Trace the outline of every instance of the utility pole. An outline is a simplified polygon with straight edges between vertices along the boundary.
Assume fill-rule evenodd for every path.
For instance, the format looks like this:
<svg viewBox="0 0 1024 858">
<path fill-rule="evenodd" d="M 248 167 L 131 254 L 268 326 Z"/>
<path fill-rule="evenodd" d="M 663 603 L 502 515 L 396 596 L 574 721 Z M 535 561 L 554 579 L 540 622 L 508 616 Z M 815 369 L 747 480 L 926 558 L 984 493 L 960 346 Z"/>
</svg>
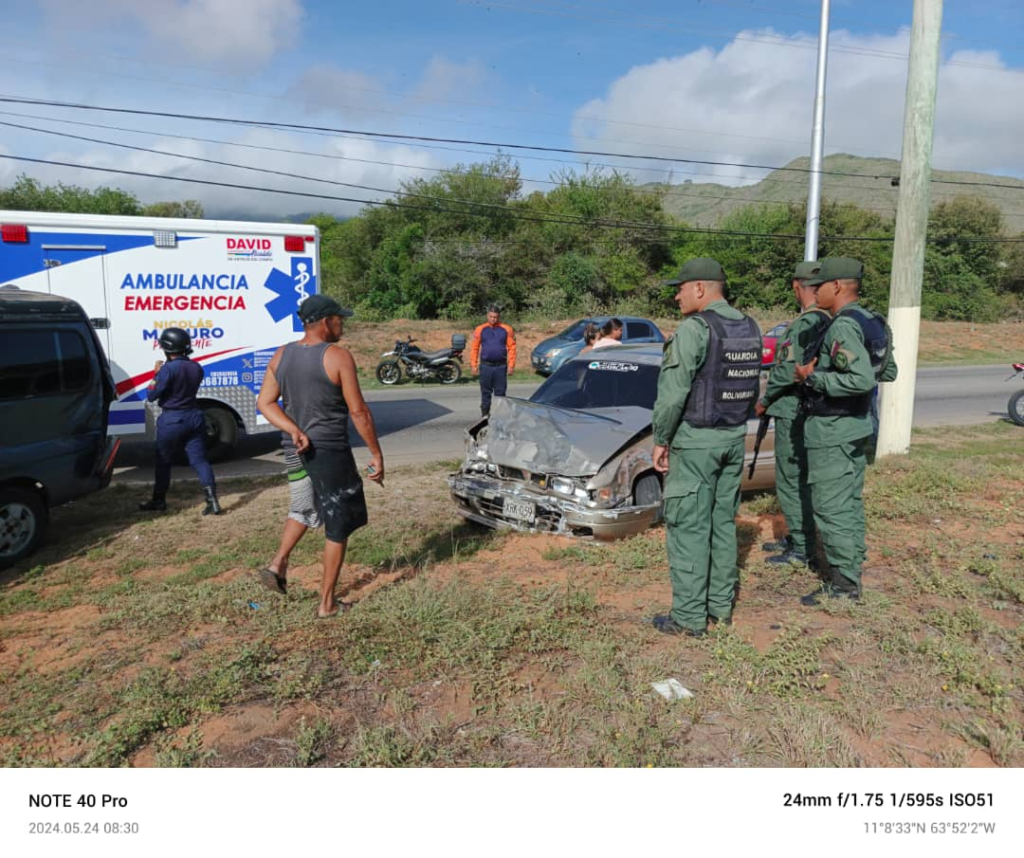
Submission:
<svg viewBox="0 0 1024 858">
<path fill-rule="evenodd" d="M 804 260 L 809 261 L 818 259 L 820 216 L 821 176 L 823 156 L 825 97 L 830 10 L 830 0 L 822 0 L 816 79 L 816 91 L 814 105 L 811 150 L 810 178 L 805 229 L 805 249 Z"/>
<path fill-rule="evenodd" d="M 894 354 L 898 363 L 898 379 L 882 386 L 879 435 L 877 453 L 878 457 L 908 453 L 910 446 L 919 341 L 921 300 L 925 247 L 929 210 L 933 132 L 940 48 L 942 0 L 914 0 L 910 54 L 904 120 L 904 129 L 888 318 L 893 337 Z"/>
</svg>

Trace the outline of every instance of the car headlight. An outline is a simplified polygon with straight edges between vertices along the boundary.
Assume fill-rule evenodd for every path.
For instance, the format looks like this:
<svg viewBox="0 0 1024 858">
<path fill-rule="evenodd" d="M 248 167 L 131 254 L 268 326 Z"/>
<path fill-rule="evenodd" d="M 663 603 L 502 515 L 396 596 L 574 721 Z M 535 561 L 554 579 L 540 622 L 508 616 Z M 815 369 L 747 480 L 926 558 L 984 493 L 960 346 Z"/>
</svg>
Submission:
<svg viewBox="0 0 1024 858">
<path fill-rule="evenodd" d="M 550 480 L 549 486 L 552 490 L 561 494 L 569 495 L 573 495 L 575 490 L 574 482 L 570 479 L 562 477 L 555 477 Z"/>
<path fill-rule="evenodd" d="M 543 357 L 548 360 L 552 359 L 559 353 L 560 349 L 556 348 L 550 349 L 544 353 Z"/>
<path fill-rule="evenodd" d="M 592 490 L 589 493 L 592 500 L 599 503 L 612 503 L 618 500 L 618 495 L 616 487 L 614 486 L 607 486 Z"/>
</svg>

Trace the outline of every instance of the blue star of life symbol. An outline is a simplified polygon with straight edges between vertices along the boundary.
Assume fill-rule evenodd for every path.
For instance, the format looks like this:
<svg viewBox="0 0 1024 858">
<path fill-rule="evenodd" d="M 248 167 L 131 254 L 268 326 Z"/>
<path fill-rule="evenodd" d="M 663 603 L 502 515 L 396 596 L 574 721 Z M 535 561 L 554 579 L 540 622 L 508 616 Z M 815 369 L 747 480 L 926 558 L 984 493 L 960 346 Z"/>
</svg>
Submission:
<svg viewBox="0 0 1024 858">
<path fill-rule="evenodd" d="M 301 331 L 302 327 L 295 313 L 297 303 L 294 279 L 286 273 L 275 267 L 270 273 L 264 285 L 268 289 L 277 295 L 265 304 L 266 309 L 274 322 L 280 322 L 291 315 L 294 331 Z"/>
</svg>

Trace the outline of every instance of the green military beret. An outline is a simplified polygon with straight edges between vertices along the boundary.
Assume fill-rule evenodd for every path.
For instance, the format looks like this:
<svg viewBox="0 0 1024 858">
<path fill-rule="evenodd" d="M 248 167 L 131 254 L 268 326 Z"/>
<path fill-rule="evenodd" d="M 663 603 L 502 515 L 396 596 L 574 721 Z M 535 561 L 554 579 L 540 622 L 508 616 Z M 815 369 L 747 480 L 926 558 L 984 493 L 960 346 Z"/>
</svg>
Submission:
<svg viewBox="0 0 1024 858">
<path fill-rule="evenodd" d="M 802 261 L 797 264 L 793 275 L 793 279 L 806 280 L 815 276 L 818 272 L 821 263 L 815 259 L 810 261 Z"/>
<path fill-rule="evenodd" d="M 714 281 L 725 282 L 726 278 L 724 270 L 716 260 L 709 258 L 695 258 L 686 262 L 681 268 L 677 278 L 665 282 L 661 285 L 678 285 L 693 281 Z"/>
<path fill-rule="evenodd" d="M 862 280 L 864 271 L 861 261 L 847 257 L 827 257 L 820 261 L 819 271 L 806 281 L 806 285 L 818 285 L 836 280 Z"/>
</svg>

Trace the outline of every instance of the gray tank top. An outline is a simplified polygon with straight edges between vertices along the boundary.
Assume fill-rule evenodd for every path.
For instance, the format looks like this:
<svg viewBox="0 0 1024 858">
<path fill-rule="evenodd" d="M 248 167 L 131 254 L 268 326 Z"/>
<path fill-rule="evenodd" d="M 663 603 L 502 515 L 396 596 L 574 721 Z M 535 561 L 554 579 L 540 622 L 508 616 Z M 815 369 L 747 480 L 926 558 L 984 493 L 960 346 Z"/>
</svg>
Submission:
<svg viewBox="0 0 1024 858">
<path fill-rule="evenodd" d="M 308 346 L 290 342 L 284 348 L 275 375 L 281 389 L 284 411 L 309 438 L 315 447 L 326 450 L 349 450 L 348 419 L 349 412 L 341 387 L 329 380 L 323 365 L 326 350 L 333 344 L 323 343 Z M 282 433 L 284 447 L 293 447 L 288 433 Z"/>
</svg>

